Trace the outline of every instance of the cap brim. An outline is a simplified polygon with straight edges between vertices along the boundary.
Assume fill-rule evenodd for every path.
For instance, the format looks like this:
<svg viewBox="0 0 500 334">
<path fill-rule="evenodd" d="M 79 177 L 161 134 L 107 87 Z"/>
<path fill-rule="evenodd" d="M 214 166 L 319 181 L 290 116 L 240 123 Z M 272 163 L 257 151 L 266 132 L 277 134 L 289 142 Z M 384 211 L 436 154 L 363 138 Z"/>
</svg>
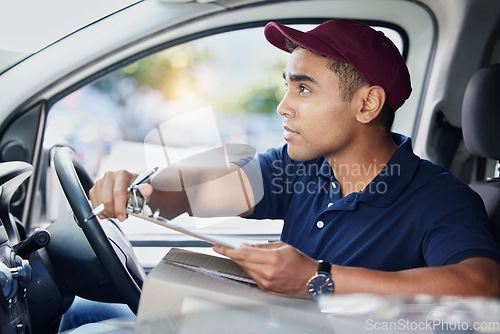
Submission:
<svg viewBox="0 0 500 334">
<path fill-rule="evenodd" d="M 295 30 L 285 26 L 279 24 L 274 22 L 270 22 L 265 26 L 264 33 L 266 39 L 273 45 L 278 48 L 282 50 L 290 53 L 286 45 L 286 38 L 290 38 L 288 39 L 294 40 L 295 39 L 289 35 L 294 35 Z"/>
<path fill-rule="evenodd" d="M 265 26 L 264 33 L 265 37 L 271 44 L 280 49 L 289 53 L 291 53 L 286 44 L 286 40 L 287 38 L 302 47 L 321 55 L 339 60 L 345 62 L 349 62 L 346 58 L 336 50 L 329 45 L 313 35 L 275 22 L 270 22 Z"/>
</svg>

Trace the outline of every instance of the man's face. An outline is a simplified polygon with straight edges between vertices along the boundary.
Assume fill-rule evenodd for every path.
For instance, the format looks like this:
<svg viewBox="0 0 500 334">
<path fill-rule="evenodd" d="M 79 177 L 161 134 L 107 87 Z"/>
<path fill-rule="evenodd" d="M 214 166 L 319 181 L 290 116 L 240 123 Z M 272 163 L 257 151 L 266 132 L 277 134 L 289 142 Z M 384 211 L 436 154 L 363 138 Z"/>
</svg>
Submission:
<svg viewBox="0 0 500 334">
<path fill-rule="evenodd" d="M 337 75 L 327 67 L 329 59 L 318 55 L 302 48 L 298 48 L 293 51 L 283 75 L 288 87 L 286 94 L 277 108 L 277 112 L 284 117 L 284 138 L 288 144 L 288 153 L 293 160 L 306 161 L 322 156 L 326 158 L 334 158 L 343 153 L 348 147 L 353 138 L 352 129 L 355 123 L 355 118 L 352 111 L 353 103 L 343 101 L 339 88 L 339 80 Z"/>
</svg>

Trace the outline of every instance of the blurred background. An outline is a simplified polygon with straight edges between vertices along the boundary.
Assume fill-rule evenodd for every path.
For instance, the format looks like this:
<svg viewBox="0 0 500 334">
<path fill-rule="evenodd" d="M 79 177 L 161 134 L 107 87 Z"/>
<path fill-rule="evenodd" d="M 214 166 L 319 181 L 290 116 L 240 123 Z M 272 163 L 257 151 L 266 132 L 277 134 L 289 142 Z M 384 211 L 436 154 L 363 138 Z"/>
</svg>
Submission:
<svg viewBox="0 0 500 334">
<path fill-rule="evenodd" d="M 282 144 L 282 122 L 275 109 L 287 89 L 281 76 L 289 55 L 271 46 L 264 38 L 262 28 L 253 28 L 215 35 L 176 46 L 143 59 L 94 83 L 76 91 L 58 102 L 50 111 L 48 121 L 49 133 L 58 135 L 46 139 L 48 146 L 60 142 L 67 143 L 75 149 L 93 177 L 98 177 L 106 170 L 118 165 L 126 169 L 131 160 L 143 159 L 143 156 L 120 156 L 113 150 L 119 147 L 121 152 L 137 153 L 147 134 L 160 124 L 179 116 L 208 107 L 212 110 L 221 142 L 253 145 L 257 151 L 264 151 L 270 147 Z M 212 145 L 203 135 L 209 125 L 195 118 L 184 117 L 185 127 L 180 124 L 175 128 L 170 128 L 166 145 L 177 147 Z"/>
</svg>

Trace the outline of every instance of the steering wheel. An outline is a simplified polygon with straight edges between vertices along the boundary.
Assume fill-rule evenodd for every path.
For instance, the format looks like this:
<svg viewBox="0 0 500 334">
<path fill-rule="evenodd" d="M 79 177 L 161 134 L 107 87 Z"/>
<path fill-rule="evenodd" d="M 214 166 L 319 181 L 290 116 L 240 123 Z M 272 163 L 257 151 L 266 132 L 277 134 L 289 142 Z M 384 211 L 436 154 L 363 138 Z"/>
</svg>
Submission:
<svg viewBox="0 0 500 334">
<path fill-rule="evenodd" d="M 83 231 L 86 238 L 123 300 L 133 312 L 137 313 L 143 280 L 145 276 L 144 271 L 137 259 L 129 241 L 114 220 L 108 219 L 100 221 L 96 216 L 84 222 L 92 210 L 89 203 L 88 194 L 94 183 L 88 174 L 74 151 L 68 147 L 61 147 L 56 150 L 54 157 L 54 167 L 64 193 L 70 205 L 78 224 Z"/>
</svg>

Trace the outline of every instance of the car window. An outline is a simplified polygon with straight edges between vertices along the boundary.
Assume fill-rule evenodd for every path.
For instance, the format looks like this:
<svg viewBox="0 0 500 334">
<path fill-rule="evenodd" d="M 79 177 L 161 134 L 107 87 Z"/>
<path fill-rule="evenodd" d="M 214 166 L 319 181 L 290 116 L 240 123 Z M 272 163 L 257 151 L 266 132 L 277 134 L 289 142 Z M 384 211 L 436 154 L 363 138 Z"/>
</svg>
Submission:
<svg viewBox="0 0 500 334">
<path fill-rule="evenodd" d="M 44 146 L 47 150 L 56 145 L 69 145 L 74 149 L 93 178 L 100 178 L 106 170 L 126 169 L 140 173 L 160 160 L 167 164 L 225 144 L 244 144 L 252 146 L 258 152 L 283 144 L 281 118 L 275 110 L 286 89 L 282 76 L 282 72 L 288 60 L 288 54 L 270 45 L 263 36 L 263 28 L 259 27 L 217 34 L 188 42 L 149 56 L 76 91 L 56 103 L 49 112 Z M 196 219 L 196 227 L 205 232 L 272 240 L 279 239 L 282 221 L 251 221 L 235 218 Z M 147 222 L 130 219 L 121 225 L 133 244 L 162 247 L 181 246 L 204 246 L 204 244 Z M 47 223 L 56 218 L 67 208 L 53 173 L 50 169 L 47 176 Z M 403 39 L 395 30 L 377 27 L 393 40 L 403 53 Z M 162 128 L 162 143 L 154 142 L 152 133 Z M 311 29 L 312 25 L 299 25 L 300 30 Z M 137 249 L 140 259 L 142 250 Z"/>
</svg>

